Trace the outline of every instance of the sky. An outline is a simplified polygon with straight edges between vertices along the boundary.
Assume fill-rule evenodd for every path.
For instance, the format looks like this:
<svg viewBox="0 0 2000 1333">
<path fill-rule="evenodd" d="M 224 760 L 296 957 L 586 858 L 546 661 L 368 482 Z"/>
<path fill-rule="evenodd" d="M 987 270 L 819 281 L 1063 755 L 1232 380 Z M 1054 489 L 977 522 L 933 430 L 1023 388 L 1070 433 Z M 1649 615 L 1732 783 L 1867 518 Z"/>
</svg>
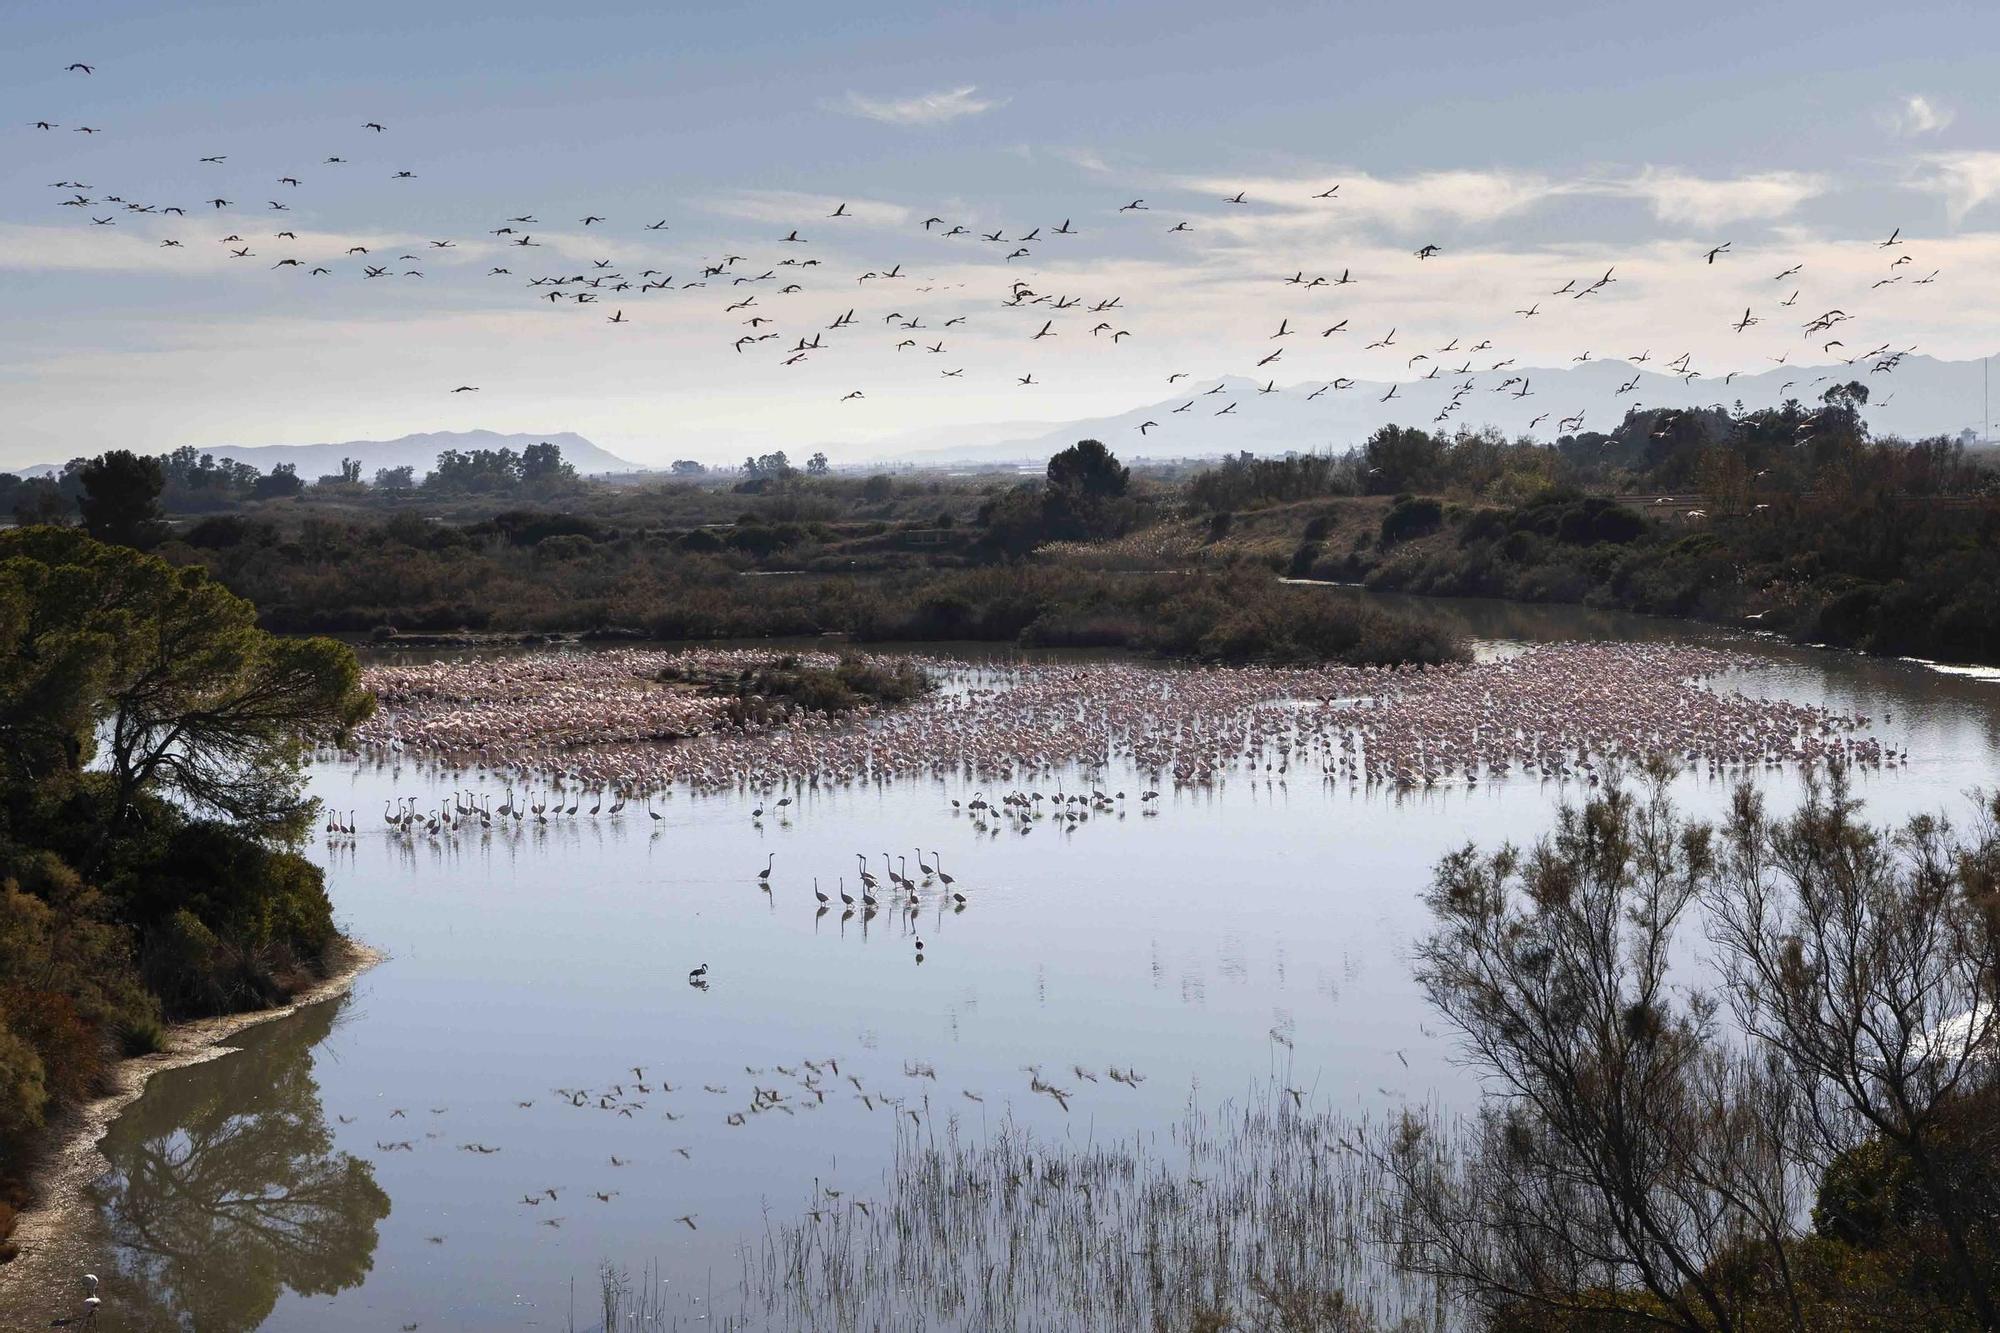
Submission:
<svg viewBox="0 0 2000 1333">
<path fill-rule="evenodd" d="M 575 431 L 633 461 L 720 460 L 776 449 L 860 459 L 982 423 L 1053 422 L 1120 411 L 1221 374 L 1253 375 L 1290 394 L 1341 379 L 1407 380 L 1427 419 L 1461 365 L 1561 366 L 1578 356 L 1678 358 L 1710 378 L 1882 349 L 1976 359 L 2000 344 L 2000 108 L 1986 91 L 2000 5 L 1851 3 L 1228 4 L 714 5 L 611 3 L 51 3 L 9 0 L 0 85 L 0 468 L 129 448 L 310 443 L 438 430 Z M 1228 421 L 1188 416 L 1162 453 L 1227 450 Z M 534 278 L 595 276 L 600 286 L 529 287 Z"/>
</svg>

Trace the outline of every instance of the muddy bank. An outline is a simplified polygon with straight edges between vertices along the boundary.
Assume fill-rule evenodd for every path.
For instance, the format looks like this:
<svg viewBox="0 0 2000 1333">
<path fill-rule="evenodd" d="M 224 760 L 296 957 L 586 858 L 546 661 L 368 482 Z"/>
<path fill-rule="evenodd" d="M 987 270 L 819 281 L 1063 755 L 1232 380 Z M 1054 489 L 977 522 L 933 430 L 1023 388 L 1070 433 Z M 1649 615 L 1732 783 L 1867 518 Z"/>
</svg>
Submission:
<svg viewBox="0 0 2000 1333">
<path fill-rule="evenodd" d="M 38 1204 L 21 1215 L 11 1239 L 20 1252 L 13 1261 L 0 1265 L 0 1328 L 46 1327 L 52 1319 L 76 1314 L 83 1272 L 97 1271 L 107 1258 L 96 1250 L 91 1234 L 94 1214 L 87 1187 L 109 1167 L 98 1147 L 107 1129 L 140 1095 L 153 1075 L 228 1055 L 234 1050 L 226 1041 L 247 1028 L 280 1018 L 345 993 L 360 974 L 385 959 L 383 954 L 364 945 L 349 944 L 346 956 L 332 974 L 306 989 L 284 1006 L 193 1021 L 169 1028 L 164 1051 L 120 1061 L 107 1072 L 114 1090 L 52 1123 L 47 1130 L 51 1149 L 33 1178 Z"/>
</svg>

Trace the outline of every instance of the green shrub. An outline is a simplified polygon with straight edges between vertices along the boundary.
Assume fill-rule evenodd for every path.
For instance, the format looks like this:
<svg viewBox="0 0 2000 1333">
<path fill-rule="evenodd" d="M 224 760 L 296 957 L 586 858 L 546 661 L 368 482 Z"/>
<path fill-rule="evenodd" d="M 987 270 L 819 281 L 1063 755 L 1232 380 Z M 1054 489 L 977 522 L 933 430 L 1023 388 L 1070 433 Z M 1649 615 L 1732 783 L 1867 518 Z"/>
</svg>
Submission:
<svg viewBox="0 0 2000 1333">
<path fill-rule="evenodd" d="M 128 1058 L 157 1054 L 165 1050 L 167 1045 L 167 1030 L 157 1017 L 148 1016 L 134 1019 L 119 1031 L 119 1052 L 121 1056 Z"/>
<path fill-rule="evenodd" d="M 132 933 L 127 926 L 104 919 L 110 905 L 98 892 L 83 885 L 70 868 L 48 852 L 23 855 L 14 866 L 17 876 L 0 883 L 0 987 L 53 991 L 67 998 L 79 1015 L 96 1029 L 116 1035 L 122 1044 L 130 1041 L 128 1034 L 156 1030 L 160 1010 L 133 971 Z"/>
<path fill-rule="evenodd" d="M 214 933 L 192 912 L 181 908 L 150 932 L 141 953 L 141 968 L 148 985 L 172 1011 L 190 1014 L 219 1013 L 227 1006 L 228 989 L 224 981 L 224 949 Z"/>
<path fill-rule="evenodd" d="M 31 1044 L 13 1030 L 10 1012 L 0 1003 L 0 1169 L 18 1168 L 19 1157 L 35 1132 L 41 1128 L 49 1094 L 40 1057 Z M 0 1227 L 0 1237 L 4 1237 L 6 1229 Z"/>
<path fill-rule="evenodd" d="M 573 532 L 544 537 L 534 545 L 533 552 L 536 559 L 550 561 L 574 560 L 588 557 L 595 550 L 595 544 L 587 537 Z"/>
<path fill-rule="evenodd" d="M 45 1097 L 61 1107 L 78 1104 L 95 1094 L 107 1059 L 105 1038 L 97 1026 L 83 1017 L 71 997 L 56 990 L 10 987 L 0 991 L 0 1009 L 4 1011 L 13 1034 L 33 1049 L 39 1060 Z"/>
<path fill-rule="evenodd" d="M 1501 512 L 1493 509 L 1482 509 L 1473 512 L 1460 529 L 1458 540 L 1462 547 L 1478 542 L 1497 539 L 1507 532 L 1506 520 Z"/>
<path fill-rule="evenodd" d="M 1399 498 L 1382 517 L 1380 532 L 1381 545 L 1385 547 L 1427 535 L 1438 530 L 1443 521 L 1443 507 L 1439 501 L 1429 498 Z"/>
<path fill-rule="evenodd" d="M 179 539 L 189 546 L 208 550 L 219 550 L 231 548 L 253 541 L 268 541 L 275 534 L 270 527 L 238 515 L 219 515 L 206 518 L 192 525 Z"/>
</svg>

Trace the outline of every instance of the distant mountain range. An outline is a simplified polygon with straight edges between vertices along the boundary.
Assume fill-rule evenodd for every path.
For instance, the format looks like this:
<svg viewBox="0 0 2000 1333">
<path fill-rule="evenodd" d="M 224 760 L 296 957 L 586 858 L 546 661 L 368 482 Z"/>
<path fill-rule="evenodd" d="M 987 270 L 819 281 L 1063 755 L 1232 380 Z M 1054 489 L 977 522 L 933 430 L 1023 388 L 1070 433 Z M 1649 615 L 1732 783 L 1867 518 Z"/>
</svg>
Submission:
<svg viewBox="0 0 2000 1333">
<path fill-rule="evenodd" d="M 616 457 L 575 433 L 505 433 L 479 430 L 472 431 L 419 433 L 388 440 L 367 440 L 307 445 L 199 446 L 200 452 L 250 465 L 266 472 L 280 464 L 293 464 L 301 477 L 309 481 L 338 471 L 343 458 L 359 461 L 364 479 L 371 479 L 377 469 L 412 466 L 420 476 L 432 470 L 439 454 L 447 450 L 511 449 L 517 452 L 542 441 L 558 445 L 564 456 L 581 474 L 596 475 L 642 471 L 641 466 Z M 61 465 L 41 465 L 20 470 L 18 475 L 37 476 L 59 471 Z"/>
<path fill-rule="evenodd" d="M 1893 372 L 1870 374 L 1864 365 L 1781 366 L 1752 375 L 1692 380 L 1619 359 L 1562 367 L 1515 367 L 1395 384 L 1395 398 L 1383 402 L 1391 383 L 1365 381 L 1309 399 L 1325 381 L 1305 381 L 1260 394 L 1260 383 L 1241 377 L 1180 382 L 1177 393 L 1115 415 L 1024 429 L 1017 423 L 992 427 L 983 442 L 971 427 L 953 427 L 954 442 L 892 455 L 888 461 L 914 465 L 1038 461 L 1082 438 L 1098 438 L 1128 457 L 1203 457 L 1245 450 L 1258 454 L 1348 449 L 1386 423 L 1428 427 L 1458 385 L 1471 377 L 1477 385 L 1447 426 L 1485 427 L 1552 440 L 1558 418 L 1584 413 L 1583 429 L 1609 430 L 1633 407 L 1775 406 L 1790 397 L 1810 404 L 1833 382 L 1860 380 L 1873 394 L 1864 414 L 1872 433 L 1912 438 L 1982 430 L 1982 363 L 1907 356 Z M 1617 392 L 1636 375 L 1639 381 L 1632 392 Z M 1219 420 L 1216 414 L 1231 401 L 1237 408 Z M 1500 384 L 1512 376 L 1519 380 L 1502 391 Z M 1530 433 L 1531 420 L 1547 415 Z M 1141 436 L 1140 425 L 1158 423 Z M 1514 396 L 1525 382 L 1528 396 Z"/>
<path fill-rule="evenodd" d="M 1699 377 L 1690 382 L 1649 365 L 1609 359 L 1562 367 L 1506 367 L 1415 381 L 1392 382 L 1362 381 L 1314 395 L 1325 381 L 1294 382 L 1263 394 L 1257 382 L 1241 377 L 1178 382 L 1173 394 L 1116 414 L 1067 422 L 1014 421 L 911 428 L 873 442 L 875 460 L 912 467 L 1042 461 L 1081 438 L 1099 438 L 1123 456 L 1162 459 L 1212 457 L 1246 450 L 1254 454 L 1347 450 L 1385 423 L 1428 427 L 1459 384 L 1471 378 L 1476 386 L 1446 424 L 1555 439 L 1557 419 L 1582 412 L 1584 430 L 1610 430 L 1631 407 L 1775 406 L 1790 397 L 1810 404 L 1832 383 L 1860 379 L 1872 392 L 1864 414 L 1872 433 L 1910 438 L 1983 431 L 1982 363 L 1910 355 L 1892 372 L 1872 373 L 1863 365 L 1784 366 L 1724 380 Z M 547 440 L 584 475 L 642 472 L 664 464 L 641 465 L 613 455 L 573 432 L 513 433 L 481 431 L 413 433 L 395 439 L 300 445 L 203 446 L 201 451 L 266 470 L 290 462 L 307 481 L 337 471 L 343 458 L 359 460 L 366 479 L 382 468 L 408 466 L 426 474 L 444 449 L 514 449 Z M 840 467 L 856 466 L 853 444 L 825 446 Z M 58 464 L 13 470 L 24 476 L 48 475 Z M 811 444 L 789 450 L 796 460 L 814 452 Z M 692 451 L 698 441 L 671 445 Z M 1633 391 L 1618 392 L 1637 376 Z M 1224 404 L 1236 409 L 1217 419 Z"/>
</svg>

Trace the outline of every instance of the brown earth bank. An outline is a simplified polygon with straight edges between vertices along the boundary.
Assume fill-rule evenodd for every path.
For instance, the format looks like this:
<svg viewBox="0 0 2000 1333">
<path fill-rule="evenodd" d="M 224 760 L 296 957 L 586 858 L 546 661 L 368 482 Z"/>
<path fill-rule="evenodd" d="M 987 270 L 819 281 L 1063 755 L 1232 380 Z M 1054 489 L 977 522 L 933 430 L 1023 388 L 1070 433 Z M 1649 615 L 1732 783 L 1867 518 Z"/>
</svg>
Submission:
<svg viewBox="0 0 2000 1333">
<path fill-rule="evenodd" d="M 94 1248 L 89 1185 L 110 1166 L 98 1148 L 105 1133 L 118 1116 L 141 1096 L 149 1080 L 159 1073 L 224 1057 L 235 1052 L 226 1042 L 245 1029 L 283 1017 L 346 993 L 361 974 L 386 959 L 380 951 L 346 940 L 330 953 L 328 974 L 276 1007 L 192 1020 L 167 1027 L 161 1051 L 120 1061 L 107 1070 L 108 1093 L 66 1112 L 44 1130 L 46 1150 L 30 1181 L 35 1204 L 20 1214 L 10 1241 L 19 1254 L 0 1266 L 0 1328 L 42 1327 L 79 1313 L 83 1274 L 104 1267 L 105 1256 Z"/>
</svg>

